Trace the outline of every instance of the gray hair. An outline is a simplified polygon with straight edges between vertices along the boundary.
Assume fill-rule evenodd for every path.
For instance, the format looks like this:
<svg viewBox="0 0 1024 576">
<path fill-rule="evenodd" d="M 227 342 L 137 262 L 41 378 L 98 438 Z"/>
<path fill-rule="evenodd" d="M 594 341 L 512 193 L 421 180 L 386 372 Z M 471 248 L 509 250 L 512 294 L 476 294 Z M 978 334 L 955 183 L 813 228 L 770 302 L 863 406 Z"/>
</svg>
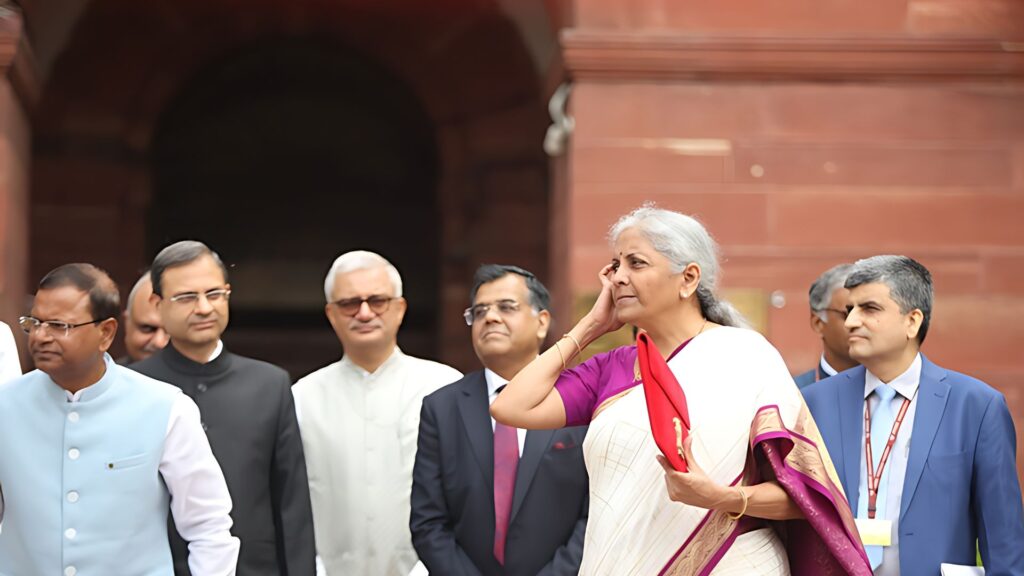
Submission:
<svg viewBox="0 0 1024 576">
<path fill-rule="evenodd" d="M 325 279 L 324 290 L 327 302 L 331 302 L 337 275 L 367 269 L 384 268 L 394 288 L 394 297 L 402 297 L 402 280 L 398 271 L 388 260 L 376 253 L 362 250 L 346 252 L 335 259 Z"/>
<path fill-rule="evenodd" d="M 143 284 L 148 281 L 151 282 L 151 278 L 149 270 L 146 270 L 139 278 L 133 286 L 128 295 L 125 305 L 125 314 L 127 318 L 131 318 L 131 309 L 137 295 Z"/>
<path fill-rule="evenodd" d="M 917 337 L 918 343 L 923 344 L 929 327 L 933 301 L 933 286 L 930 272 L 923 265 L 909 257 L 900 255 L 879 255 L 854 262 L 845 283 L 845 288 L 851 289 L 864 284 L 881 283 L 889 287 L 892 299 L 899 305 L 901 313 L 906 314 L 916 309 L 922 312 L 923 318 Z"/>
<path fill-rule="evenodd" d="M 828 321 L 825 311 L 830 305 L 833 293 L 838 289 L 843 287 L 852 264 L 844 263 L 831 268 L 819 276 L 809 289 L 809 299 L 810 309 L 824 322 Z"/>
<path fill-rule="evenodd" d="M 210 256 L 222 271 L 225 283 L 228 283 L 228 270 L 218 254 L 201 242 L 192 240 L 183 240 L 170 245 L 161 250 L 154 259 L 150 272 L 154 294 L 163 297 L 162 288 L 162 275 L 166 269 L 189 264 L 205 256 Z"/>
<path fill-rule="evenodd" d="M 677 212 L 657 208 L 650 204 L 645 205 L 621 217 L 611 228 L 608 235 L 613 244 L 626 229 L 635 229 L 652 244 L 655 250 L 670 261 L 674 273 L 682 272 L 689 263 L 695 263 L 701 268 L 701 277 L 696 292 L 702 314 L 710 321 L 727 326 L 748 327 L 748 323 L 732 305 L 719 299 L 716 294 L 720 270 L 717 244 L 701 223 L 694 218 Z"/>
</svg>

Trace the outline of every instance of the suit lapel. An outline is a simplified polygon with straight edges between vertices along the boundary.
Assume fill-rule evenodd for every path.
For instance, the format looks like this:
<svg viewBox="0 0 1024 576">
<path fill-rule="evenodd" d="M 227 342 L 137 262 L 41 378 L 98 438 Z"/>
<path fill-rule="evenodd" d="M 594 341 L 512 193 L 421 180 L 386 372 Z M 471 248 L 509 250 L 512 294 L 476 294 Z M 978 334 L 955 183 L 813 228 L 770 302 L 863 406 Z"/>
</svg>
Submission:
<svg viewBox="0 0 1024 576">
<path fill-rule="evenodd" d="M 936 435 L 949 395 L 950 385 L 944 381 L 947 374 L 945 370 L 930 362 L 922 354 L 922 366 L 908 460 L 904 480 L 901 504 L 900 517 L 904 518 L 912 500 L 923 471 L 924 466 Z"/>
<path fill-rule="evenodd" d="M 513 497 L 513 504 L 509 523 L 513 522 L 537 471 L 544 455 L 548 449 L 554 435 L 555 430 L 531 430 L 527 432 L 524 444 L 523 454 L 518 464 Z"/>
<path fill-rule="evenodd" d="M 843 373 L 845 380 L 841 382 L 838 398 L 840 435 L 842 452 L 841 459 L 844 468 L 840 475 L 844 482 L 846 495 L 852 510 L 857 511 L 859 491 L 861 452 L 863 448 L 864 433 L 863 428 L 864 402 L 865 370 L 861 365 L 854 369 Z"/>
<path fill-rule="evenodd" d="M 470 380 L 464 385 L 458 398 L 458 409 L 475 457 L 488 486 L 493 486 L 493 469 L 494 465 L 493 438 L 493 430 L 490 416 L 486 382 L 483 372 L 476 372 Z"/>
</svg>

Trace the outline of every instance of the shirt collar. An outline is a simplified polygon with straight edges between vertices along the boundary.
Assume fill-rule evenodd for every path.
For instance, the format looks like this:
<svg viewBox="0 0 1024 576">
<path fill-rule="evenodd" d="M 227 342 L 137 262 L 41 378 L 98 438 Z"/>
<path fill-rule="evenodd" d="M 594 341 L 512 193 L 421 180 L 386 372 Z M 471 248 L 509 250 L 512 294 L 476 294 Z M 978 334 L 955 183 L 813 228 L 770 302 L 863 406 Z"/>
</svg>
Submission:
<svg viewBox="0 0 1024 576">
<path fill-rule="evenodd" d="M 508 383 L 508 381 L 486 367 L 484 373 L 487 385 L 488 393 L 488 398 L 496 396 L 498 388 Z"/>
<path fill-rule="evenodd" d="M 397 345 L 388 358 L 373 372 L 369 372 L 351 361 L 347 355 L 343 356 L 341 361 L 341 365 L 351 371 L 363 378 L 369 378 L 384 373 L 391 365 L 400 361 L 405 355 Z"/>
<path fill-rule="evenodd" d="M 922 364 L 921 356 L 918 352 L 908 369 L 888 383 L 891 386 L 903 397 L 908 399 L 912 399 L 916 393 L 919 386 Z M 864 397 L 868 398 L 875 389 L 883 383 L 870 371 L 866 370 Z"/>
<path fill-rule="evenodd" d="M 222 340 L 219 340 L 209 359 L 204 363 L 199 363 L 183 355 L 174 345 L 173 340 L 157 354 L 173 371 L 192 376 L 205 375 L 205 376 L 221 374 L 229 370 L 232 364 L 230 355 L 223 344 Z"/>
<path fill-rule="evenodd" d="M 223 351 L 224 347 L 222 340 L 218 339 L 217 345 L 211 354 L 207 361 L 207 362 L 211 362 L 218 358 Z"/>
<path fill-rule="evenodd" d="M 825 357 L 823 353 L 820 360 L 820 367 L 823 372 L 829 376 L 834 376 L 839 372 L 829 364 Z"/>
<path fill-rule="evenodd" d="M 116 365 L 108 353 L 104 353 L 105 371 L 103 376 L 95 383 L 74 393 L 61 389 L 64 393 L 66 401 L 70 403 L 74 403 L 91 400 L 101 395 L 112 385 L 114 378 L 112 373 Z"/>
</svg>

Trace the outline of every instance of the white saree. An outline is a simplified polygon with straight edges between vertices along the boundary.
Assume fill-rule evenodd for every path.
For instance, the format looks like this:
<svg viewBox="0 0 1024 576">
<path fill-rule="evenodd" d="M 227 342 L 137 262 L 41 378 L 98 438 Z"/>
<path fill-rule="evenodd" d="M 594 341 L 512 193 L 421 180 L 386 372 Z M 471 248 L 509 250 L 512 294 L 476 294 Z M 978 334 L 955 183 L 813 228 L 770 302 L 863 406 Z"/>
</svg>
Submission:
<svg viewBox="0 0 1024 576">
<path fill-rule="evenodd" d="M 651 432 L 643 386 L 637 385 L 602 403 L 594 413 L 584 446 L 586 464 L 590 475 L 590 508 L 580 575 L 587 576 L 609 575 L 714 574 L 749 574 L 782 575 L 791 573 L 786 551 L 773 528 L 764 527 L 745 532 L 723 513 L 669 501 L 663 470 L 655 459 L 659 451 Z M 759 334 L 749 330 L 725 327 L 708 330 L 691 341 L 667 363 L 683 390 L 689 410 L 694 461 L 715 481 L 726 486 L 756 481 L 751 446 L 766 413 L 773 426 L 781 421 L 787 429 L 808 429 L 817 437 L 817 430 L 779 353 Z M 829 488 L 841 485 L 823 448 L 823 465 L 812 471 Z"/>
</svg>

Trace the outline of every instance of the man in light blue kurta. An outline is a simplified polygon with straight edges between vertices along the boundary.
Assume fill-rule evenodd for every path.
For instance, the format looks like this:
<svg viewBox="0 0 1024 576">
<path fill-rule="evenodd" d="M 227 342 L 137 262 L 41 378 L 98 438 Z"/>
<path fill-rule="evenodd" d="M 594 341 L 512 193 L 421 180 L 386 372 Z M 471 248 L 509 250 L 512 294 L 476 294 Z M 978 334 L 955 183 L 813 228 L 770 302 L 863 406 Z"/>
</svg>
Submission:
<svg viewBox="0 0 1024 576">
<path fill-rule="evenodd" d="M 53 270 L 41 282 L 30 314 L 19 321 L 29 336 L 29 349 L 37 369 L 0 386 L 0 482 L 6 503 L 0 539 L 0 576 L 37 574 L 73 576 L 109 575 L 128 576 L 168 576 L 173 573 L 166 521 L 169 506 L 178 530 L 190 544 L 190 564 L 194 575 L 234 575 L 239 541 L 230 535 L 230 499 L 224 479 L 202 430 L 197 406 L 176 388 L 116 365 L 106 353 L 116 332 L 119 301 L 116 287 L 105 273 L 89 264 L 69 264 Z"/>
</svg>

